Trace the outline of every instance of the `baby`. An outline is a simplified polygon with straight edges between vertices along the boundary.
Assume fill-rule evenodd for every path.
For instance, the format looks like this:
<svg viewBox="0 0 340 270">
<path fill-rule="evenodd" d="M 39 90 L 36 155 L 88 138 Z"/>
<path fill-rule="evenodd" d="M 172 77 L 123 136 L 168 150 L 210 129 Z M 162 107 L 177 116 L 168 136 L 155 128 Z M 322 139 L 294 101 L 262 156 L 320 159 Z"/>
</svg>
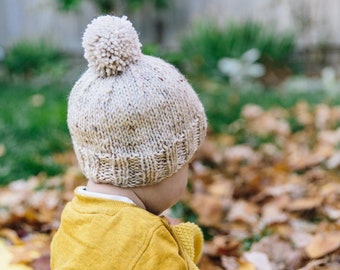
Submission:
<svg viewBox="0 0 340 270">
<path fill-rule="evenodd" d="M 74 86 L 69 97 L 67 121 L 76 155 L 81 169 L 88 180 L 87 186 L 76 188 L 74 199 L 68 203 L 63 212 L 60 227 L 53 239 L 51 246 L 51 269 L 108 270 L 152 269 L 163 270 L 198 269 L 196 265 L 202 252 L 203 236 L 198 226 L 192 223 L 182 223 L 176 224 L 169 218 L 162 216 L 162 212 L 176 203 L 181 197 L 186 188 L 188 173 L 188 164 L 205 137 L 207 125 L 204 109 L 196 94 L 184 77 L 173 66 L 158 58 L 144 55 L 136 32 L 130 21 L 125 17 L 106 16 L 97 17 L 86 28 L 82 42 L 89 68 L 80 78 Z"/>
</svg>

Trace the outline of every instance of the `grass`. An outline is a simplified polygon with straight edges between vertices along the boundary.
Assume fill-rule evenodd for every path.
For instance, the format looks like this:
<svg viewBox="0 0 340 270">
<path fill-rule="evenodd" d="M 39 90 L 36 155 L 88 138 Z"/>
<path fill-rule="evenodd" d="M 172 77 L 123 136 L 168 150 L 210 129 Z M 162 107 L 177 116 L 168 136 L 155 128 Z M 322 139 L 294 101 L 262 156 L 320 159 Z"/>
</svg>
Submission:
<svg viewBox="0 0 340 270">
<path fill-rule="evenodd" d="M 54 85 L 38 87 L 28 84 L 21 83 L 13 85 L 5 84 L 0 84 L 0 105 L 1 109 L 0 120 L 0 160 L 0 185 L 4 185 L 14 180 L 21 179 L 26 179 L 32 175 L 36 175 L 43 172 L 49 175 L 54 175 L 62 172 L 63 168 L 54 162 L 52 155 L 54 153 L 64 151 L 71 147 L 70 139 L 68 133 L 66 122 L 66 109 L 67 97 L 70 87 L 63 85 Z"/>
</svg>

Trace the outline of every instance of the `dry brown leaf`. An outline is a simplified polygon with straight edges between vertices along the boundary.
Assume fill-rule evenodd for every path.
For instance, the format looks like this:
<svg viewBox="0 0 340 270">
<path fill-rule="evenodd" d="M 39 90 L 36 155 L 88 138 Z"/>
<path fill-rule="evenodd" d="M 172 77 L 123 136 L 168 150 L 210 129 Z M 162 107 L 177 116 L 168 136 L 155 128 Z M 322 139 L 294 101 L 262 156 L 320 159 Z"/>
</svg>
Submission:
<svg viewBox="0 0 340 270">
<path fill-rule="evenodd" d="M 205 140 L 200 147 L 196 155 L 196 160 L 206 159 L 210 160 L 215 163 L 220 163 L 222 160 L 222 154 L 217 145 L 215 141 L 211 140 Z"/>
<path fill-rule="evenodd" d="M 340 151 L 336 151 L 338 152 L 333 153 L 326 162 L 326 164 L 325 164 L 328 169 L 334 169 L 340 166 Z"/>
<path fill-rule="evenodd" d="M 220 134 L 217 136 L 216 136 L 215 140 L 219 150 L 221 148 L 223 147 L 227 147 L 235 144 L 235 137 L 224 133 L 225 134 Z"/>
<path fill-rule="evenodd" d="M 19 238 L 19 237 L 16 231 L 13 230 L 8 228 L 2 228 L 4 229 L 0 229 L 0 236 L 3 237 L 9 241 L 14 245 L 21 245 L 25 243 Z"/>
<path fill-rule="evenodd" d="M 24 264 L 19 264 L 13 263 L 14 254 L 11 252 L 5 242 L 1 238 L 0 240 L 0 269 L 5 270 L 33 270 L 32 268 Z"/>
<path fill-rule="evenodd" d="M 323 210 L 327 217 L 332 220 L 339 220 L 340 218 L 340 209 L 338 208 L 337 208 L 330 206 L 326 206 L 322 208 L 324 209 Z"/>
<path fill-rule="evenodd" d="M 49 255 L 45 255 L 45 256 L 40 257 L 34 260 L 33 261 L 31 264 L 34 270 L 50 270 L 50 257 Z"/>
<path fill-rule="evenodd" d="M 276 223 L 280 223 L 287 222 L 289 218 L 288 214 L 284 212 L 283 212 L 282 208 L 278 205 L 273 203 L 268 203 L 264 205 L 261 210 L 262 212 L 260 221 L 263 227 L 267 226 L 268 225 Z"/>
<path fill-rule="evenodd" d="M 238 254 L 238 249 L 241 243 L 239 240 L 230 236 L 224 235 L 215 235 L 212 240 L 206 242 L 205 247 L 204 245 L 205 254 L 207 254 L 211 256 L 232 255 Z"/>
<path fill-rule="evenodd" d="M 193 196 L 192 200 L 190 203 L 190 205 L 194 211 L 198 214 L 198 220 L 202 225 L 209 226 L 219 226 L 221 222 L 223 214 L 223 207 L 222 203 L 220 199 L 206 194 L 195 193 Z"/>
<path fill-rule="evenodd" d="M 273 270 L 267 255 L 265 253 L 259 252 L 245 252 L 243 255 L 243 256 L 247 261 L 251 263 L 250 265 L 248 264 L 245 269 L 240 267 L 240 269 L 238 270 L 249 269 L 254 269 L 269 270 Z"/>
<path fill-rule="evenodd" d="M 326 129 L 330 127 L 330 122 L 332 117 L 332 113 L 331 109 L 328 105 L 324 104 L 318 104 L 315 109 L 315 124 L 316 128 L 322 130 L 322 129 Z"/>
<path fill-rule="evenodd" d="M 326 232 L 322 233 L 322 232 L 319 233 L 314 236 L 311 242 L 305 249 L 306 253 L 308 257 L 314 259 L 319 258 L 339 248 L 340 246 L 340 232 L 338 231 L 335 231 L 331 232 Z"/>
<path fill-rule="evenodd" d="M 250 147 L 246 145 L 236 145 L 227 148 L 224 153 L 224 158 L 227 162 L 231 162 L 238 163 L 244 161 L 252 162 L 256 162 L 260 160 L 260 158 L 258 154 Z"/>
<path fill-rule="evenodd" d="M 61 153 L 55 153 L 53 156 L 54 161 L 60 164 L 65 165 L 73 166 L 77 166 L 77 160 L 74 152 L 72 151 L 67 151 L 69 152 Z"/>
<path fill-rule="evenodd" d="M 255 268 L 257 267 L 253 264 L 249 262 L 248 262 L 243 261 L 238 264 L 240 265 L 238 269 L 239 270 L 256 270 L 259 268 Z"/>
<path fill-rule="evenodd" d="M 198 265 L 200 270 L 225 270 L 222 267 L 217 265 L 217 263 L 212 260 L 212 259 L 205 255 L 203 255 L 200 261 L 199 265 Z"/>
<path fill-rule="evenodd" d="M 318 225 L 314 222 L 308 221 L 301 218 L 291 218 L 289 222 L 289 223 L 294 231 L 302 232 L 300 231 L 307 232 L 313 234 L 317 231 L 318 227 Z"/>
<path fill-rule="evenodd" d="M 316 166 L 321 163 L 324 159 L 324 158 L 317 155 L 312 154 L 310 150 L 304 149 L 296 149 L 292 155 L 290 157 L 289 164 L 293 171 L 294 170 L 305 170 L 312 167 Z"/>
<path fill-rule="evenodd" d="M 242 117 L 246 119 L 244 120 L 251 121 L 260 117 L 263 115 L 264 111 L 259 105 L 253 104 L 248 104 L 244 106 L 241 113 Z"/>
<path fill-rule="evenodd" d="M 301 262 L 302 262 L 305 255 L 301 250 L 302 249 L 298 250 L 293 247 L 288 239 L 282 239 L 277 235 L 273 235 L 262 238 L 259 242 L 253 244 L 250 251 L 254 252 L 258 252 L 266 254 L 270 262 L 273 269 L 284 269 L 291 268 L 295 269 L 301 266 Z"/>
<path fill-rule="evenodd" d="M 319 192 L 318 195 L 324 197 L 326 197 L 328 199 L 330 197 L 336 197 L 339 193 L 340 195 L 340 183 L 330 182 L 326 183 L 325 183 L 318 192 Z M 338 201 L 337 199 L 336 201 Z"/>
<path fill-rule="evenodd" d="M 234 185 L 232 181 L 228 180 L 220 174 L 216 174 L 218 175 L 213 175 L 213 182 L 208 186 L 207 190 L 210 195 L 223 198 L 226 200 L 231 200 L 233 195 L 234 187 Z"/>
<path fill-rule="evenodd" d="M 287 210 L 292 211 L 299 211 L 310 210 L 321 206 L 323 200 L 321 199 L 323 198 L 316 197 L 314 198 L 302 198 L 294 200 L 287 206 Z"/>
<path fill-rule="evenodd" d="M 294 109 L 295 113 L 294 114 L 298 122 L 305 126 L 308 126 L 312 124 L 314 118 L 312 114 L 308 103 L 304 101 L 298 103 L 297 104 Z"/>
<path fill-rule="evenodd" d="M 256 204 L 248 202 L 243 200 L 238 200 L 240 201 L 237 201 L 232 205 L 228 215 L 228 221 L 241 221 L 250 224 L 254 224 L 258 222 L 259 216 L 259 208 Z"/>
<path fill-rule="evenodd" d="M 319 143 L 326 144 L 330 145 L 335 146 L 339 143 L 340 143 L 340 128 L 339 128 L 335 130 L 321 130 L 318 134 L 317 138 L 318 138 Z"/>
<path fill-rule="evenodd" d="M 310 262 L 306 265 L 304 267 L 297 269 L 300 270 L 313 270 L 317 269 L 314 267 L 327 263 L 327 258 L 323 258 L 325 259 L 314 260 Z"/>
<path fill-rule="evenodd" d="M 340 142 L 340 128 L 336 128 L 340 120 L 340 107 L 331 107 L 324 104 L 315 109 L 306 102 L 301 102 L 292 110 L 277 108 L 266 111 L 256 105 L 245 106 L 242 113 L 243 118 L 231 125 L 232 134 L 225 134 L 217 136 L 210 134 L 192 164 L 191 176 L 192 194 L 188 193 L 186 199 L 192 199 L 189 205 L 198 215 L 199 223 L 207 228 L 213 239 L 205 243 L 204 254 L 200 266 L 200 270 L 238 270 L 255 269 L 255 264 L 245 260 L 240 249 L 242 239 L 251 239 L 267 228 L 274 235 L 264 237 L 253 244 L 250 253 L 259 252 L 266 255 L 273 270 L 282 269 L 300 269 L 308 270 L 339 269 L 340 247 L 334 242 L 338 236 L 327 237 L 321 241 L 319 235 L 337 233 L 340 229 L 340 177 L 337 170 L 340 166 L 339 152 L 336 147 Z M 0 218 L 1 234 L 11 245 L 6 246 L 7 251 L 14 252 L 18 261 L 26 262 L 36 269 L 48 269 L 49 256 L 48 251 L 49 238 L 58 229 L 60 214 L 65 204 L 74 197 L 73 190 L 77 186 L 86 184 L 86 180 L 75 163 L 74 153 L 70 152 L 65 154 L 54 155 L 55 160 L 69 166 L 64 175 L 48 178 L 43 174 L 24 181 L 16 181 L 6 187 L 0 188 Z M 257 140 L 261 134 L 266 136 L 270 135 L 270 142 L 262 143 L 255 148 L 251 146 L 252 140 Z M 244 132 L 249 143 L 236 144 L 238 132 Z M 298 132 L 290 128 L 291 119 L 295 119 L 300 126 Z M 47 239 L 34 240 L 36 232 L 41 232 Z M 314 213 L 323 218 L 321 222 L 314 222 Z M 306 257 L 307 249 L 313 257 Z M 0 246 L 0 267 L 2 257 Z M 314 260 L 319 255 L 322 260 Z M 262 266 L 256 269 L 264 270 Z"/>
<path fill-rule="evenodd" d="M 35 260 L 45 256 L 49 254 L 50 246 L 50 241 L 51 239 L 49 235 L 43 234 L 34 234 L 29 236 L 31 237 L 25 241 L 25 245 L 15 245 L 10 247 L 11 252 L 15 255 L 14 256 L 12 260 L 15 263 L 27 263 L 25 264 L 31 263 Z"/>
<path fill-rule="evenodd" d="M 221 256 L 221 263 L 222 267 L 226 270 L 238 270 L 240 266 L 239 262 L 238 261 L 237 257 L 231 256 Z"/>
<path fill-rule="evenodd" d="M 291 239 L 293 243 L 296 248 L 304 248 L 312 242 L 313 238 L 313 237 L 310 233 L 304 232 L 299 232 L 295 231 L 291 234 L 290 239 Z"/>
</svg>

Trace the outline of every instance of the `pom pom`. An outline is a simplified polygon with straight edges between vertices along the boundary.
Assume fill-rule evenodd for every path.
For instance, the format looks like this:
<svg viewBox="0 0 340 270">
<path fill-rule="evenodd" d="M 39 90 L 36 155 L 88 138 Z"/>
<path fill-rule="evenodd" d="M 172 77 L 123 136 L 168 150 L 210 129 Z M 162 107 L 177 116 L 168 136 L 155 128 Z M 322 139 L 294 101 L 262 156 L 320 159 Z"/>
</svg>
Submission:
<svg viewBox="0 0 340 270">
<path fill-rule="evenodd" d="M 123 72 L 129 64 L 136 62 L 141 56 L 141 43 L 139 42 L 138 35 L 130 21 L 128 21 L 126 16 L 121 18 L 107 15 L 105 16 L 101 16 L 93 20 L 87 27 L 84 33 L 82 43 L 84 50 L 84 56 L 88 62 L 88 67 L 96 70 L 101 76 L 106 77 L 117 75 Z"/>
</svg>

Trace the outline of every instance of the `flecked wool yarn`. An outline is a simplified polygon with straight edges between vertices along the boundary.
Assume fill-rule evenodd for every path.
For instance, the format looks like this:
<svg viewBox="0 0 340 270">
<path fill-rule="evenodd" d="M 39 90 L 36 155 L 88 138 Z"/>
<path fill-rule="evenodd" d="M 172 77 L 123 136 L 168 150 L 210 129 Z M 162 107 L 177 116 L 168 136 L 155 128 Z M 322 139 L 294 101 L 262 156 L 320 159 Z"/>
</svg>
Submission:
<svg viewBox="0 0 340 270">
<path fill-rule="evenodd" d="M 130 187 L 150 185 L 162 181 L 176 172 L 191 159 L 205 137 L 207 125 L 204 109 L 197 95 L 185 78 L 176 68 L 159 58 L 145 55 L 141 52 L 141 46 L 137 34 L 130 21 L 125 17 L 107 16 L 96 17 L 86 28 L 83 38 L 84 55 L 88 62 L 88 68 L 73 87 L 69 98 L 67 120 L 74 148 L 81 170 L 88 179 L 98 183 L 109 183 L 113 185 L 124 187 Z"/>
</svg>

